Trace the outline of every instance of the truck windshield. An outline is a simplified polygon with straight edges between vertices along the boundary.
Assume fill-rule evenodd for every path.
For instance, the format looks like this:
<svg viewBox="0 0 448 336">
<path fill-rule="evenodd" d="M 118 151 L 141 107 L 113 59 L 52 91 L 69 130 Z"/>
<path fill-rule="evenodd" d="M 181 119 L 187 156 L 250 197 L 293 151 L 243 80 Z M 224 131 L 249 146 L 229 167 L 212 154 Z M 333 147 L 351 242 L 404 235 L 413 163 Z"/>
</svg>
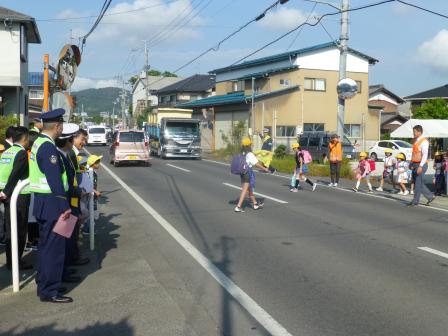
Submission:
<svg viewBox="0 0 448 336">
<path fill-rule="evenodd" d="M 198 123 L 178 122 L 168 122 L 166 125 L 166 129 L 165 133 L 168 135 L 173 136 L 189 136 L 193 135 L 195 136 L 199 135 L 199 130 Z"/>
</svg>

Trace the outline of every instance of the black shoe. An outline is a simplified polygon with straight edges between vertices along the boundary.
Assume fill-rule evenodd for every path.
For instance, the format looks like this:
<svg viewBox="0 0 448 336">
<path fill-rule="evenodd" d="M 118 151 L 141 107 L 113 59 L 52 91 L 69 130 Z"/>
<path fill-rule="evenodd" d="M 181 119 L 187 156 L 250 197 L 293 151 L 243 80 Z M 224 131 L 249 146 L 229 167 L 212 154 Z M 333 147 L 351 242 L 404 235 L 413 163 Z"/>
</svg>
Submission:
<svg viewBox="0 0 448 336">
<path fill-rule="evenodd" d="M 77 283 L 81 282 L 82 278 L 79 276 L 75 276 L 71 275 L 73 276 L 67 276 L 63 277 L 62 282 L 69 283 Z"/>
<path fill-rule="evenodd" d="M 90 259 L 86 257 L 81 257 L 79 258 L 72 263 L 73 266 L 80 266 L 88 264 L 90 261 Z"/>
<path fill-rule="evenodd" d="M 73 275 L 77 273 L 77 270 L 73 268 L 69 269 L 68 268 L 65 274 L 68 276 Z"/>
<path fill-rule="evenodd" d="M 410 203 L 409 204 L 408 202 L 407 207 L 416 207 L 419 205 L 417 204 L 416 204 L 412 202 Z"/>
<path fill-rule="evenodd" d="M 50 298 L 40 298 L 40 301 L 43 302 L 60 303 L 69 303 L 73 302 L 73 299 L 70 297 L 58 295 Z"/>
<path fill-rule="evenodd" d="M 428 206 L 434 201 L 436 197 L 435 196 L 433 197 L 429 200 L 427 202 L 425 205 Z"/>
</svg>

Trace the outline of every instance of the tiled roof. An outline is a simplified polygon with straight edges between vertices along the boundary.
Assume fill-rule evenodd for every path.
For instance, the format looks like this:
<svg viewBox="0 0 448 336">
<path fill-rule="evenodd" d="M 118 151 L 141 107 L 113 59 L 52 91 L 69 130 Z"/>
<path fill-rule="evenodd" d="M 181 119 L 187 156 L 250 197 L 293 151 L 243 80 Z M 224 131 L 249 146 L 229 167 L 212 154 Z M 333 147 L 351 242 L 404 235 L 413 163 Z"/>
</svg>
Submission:
<svg viewBox="0 0 448 336">
<path fill-rule="evenodd" d="M 215 76 L 207 74 L 207 75 L 196 74 L 196 75 L 191 76 L 175 83 L 162 88 L 157 92 L 161 94 L 177 92 L 201 92 L 210 90 L 215 87 Z"/>
<path fill-rule="evenodd" d="M 208 73 L 216 74 L 238 69 L 246 68 L 259 65 L 272 63 L 284 60 L 287 60 L 293 57 L 310 52 L 325 49 L 331 48 L 338 47 L 338 41 L 334 41 L 325 43 L 301 49 L 273 55 L 266 57 L 256 59 L 243 62 L 239 64 L 233 65 L 226 67 L 213 70 Z M 375 64 L 378 60 L 351 48 L 347 48 L 349 52 L 365 59 L 371 64 Z"/>
<path fill-rule="evenodd" d="M 417 100 L 421 99 L 440 98 L 448 98 L 448 84 L 425 91 L 412 95 L 403 98 L 406 100 Z"/>
<path fill-rule="evenodd" d="M 41 40 L 37 26 L 34 18 L 25 14 L 18 12 L 12 10 L 4 7 L 0 7 L 0 21 L 2 24 L 7 21 L 16 22 L 21 22 L 25 24 L 27 32 L 27 38 L 29 43 L 41 43 Z"/>
<path fill-rule="evenodd" d="M 369 95 L 372 95 L 379 92 L 382 92 L 394 99 L 399 103 L 403 103 L 404 101 L 402 98 L 395 94 L 391 91 L 386 88 L 385 87 L 385 86 L 381 84 L 376 84 L 378 85 L 373 85 L 369 86 Z"/>
<path fill-rule="evenodd" d="M 43 73 L 41 72 L 29 72 L 28 75 L 28 85 L 31 86 L 43 86 Z"/>
<path fill-rule="evenodd" d="M 231 94 L 213 96 L 181 104 L 176 107 L 183 108 L 208 107 L 235 104 L 250 103 L 252 96 L 248 95 L 246 96 L 244 92 L 229 93 Z M 283 94 L 295 90 L 299 88 L 299 86 L 292 86 L 287 88 L 265 93 L 256 94 L 254 97 L 255 100 L 267 98 L 273 96 Z"/>
</svg>

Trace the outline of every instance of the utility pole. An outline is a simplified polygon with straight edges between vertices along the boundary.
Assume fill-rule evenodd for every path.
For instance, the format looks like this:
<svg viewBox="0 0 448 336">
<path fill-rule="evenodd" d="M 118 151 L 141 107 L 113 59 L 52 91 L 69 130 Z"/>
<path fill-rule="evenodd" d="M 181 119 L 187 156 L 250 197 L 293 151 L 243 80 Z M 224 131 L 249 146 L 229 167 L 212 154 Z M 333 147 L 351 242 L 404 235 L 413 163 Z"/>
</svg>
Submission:
<svg viewBox="0 0 448 336">
<path fill-rule="evenodd" d="M 255 141 L 255 136 L 254 127 L 255 129 L 254 120 L 255 120 L 254 115 L 254 109 L 255 103 L 254 105 L 255 91 L 255 77 L 252 77 L 251 82 L 252 86 L 251 105 L 251 109 L 249 117 L 249 135 L 254 137 L 253 141 L 254 139 Z"/>
<path fill-rule="evenodd" d="M 348 50 L 348 42 L 349 38 L 348 31 L 348 18 L 349 0 L 342 0 L 341 17 L 341 23 L 340 46 L 340 51 L 339 74 L 339 80 L 345 79 L 346 77 L 347 56 Z M 337 126 L 337 133 L 342 139 L 344 135 L 345 106 L 345 100 L 338 97 L 338 103 Z"/>
<path fill-rule="evenodd" d="M 148 99 L 149 101 L 148 84 L 148 78 L 149 64 L 149 60 L 147 44 L 147 40 L 144 40 L 145 46 L 144 51 L 145 49 L 145 64 L 144 68 L 145 78 L 145 109 L 147 110 L 149 106 Z"/>
<path fill-rule="evenodd" d="M 122 115 L 122 128 L 125 129 L 127 128 L 127 123 L 125 110 L 126 108 L 126 95 L 124 87 L 123 86 L 121 99 Z"/>
</svg>

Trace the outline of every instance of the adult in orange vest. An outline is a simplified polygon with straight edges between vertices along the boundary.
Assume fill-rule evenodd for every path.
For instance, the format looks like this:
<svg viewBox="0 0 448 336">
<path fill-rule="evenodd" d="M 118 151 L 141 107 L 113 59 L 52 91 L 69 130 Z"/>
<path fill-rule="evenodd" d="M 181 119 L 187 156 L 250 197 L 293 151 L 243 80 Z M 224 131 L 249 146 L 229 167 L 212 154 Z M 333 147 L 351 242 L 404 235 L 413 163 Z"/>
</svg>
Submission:
<svg viewBox="0 0 448 336">
<path fill-rule="evenodd" d="M 424 177 L 426 172 L 428 168 L 428 164 L 429 142 L 423 135 L 423 129 L 421 125 L 417 125 L 413 127 L 414 138 L 414 142 L 411 160 L 413 179 L 415 184 L 414 189 L 414 197 L 412 201 L 407 206 L 417 206 L 419 203 L 422 192 L 427 200 L 426 206 L 428 205 L 436 198 L 430 191 L 424 183 Z"/>
<path fill-rule="evenodd" d="M 342 162 L 342 155 L 343 157 L 342 149 L 342 145 L 340 141 L 340 137 L 334 133 L 331 137 L 328 147 L 328 156 L 330 163 L 330 167 L 331 183 L 328 185 L 332 187 L 337 187 L 339 182 L 340 174 L 340 170 Z"/>
</svg>

